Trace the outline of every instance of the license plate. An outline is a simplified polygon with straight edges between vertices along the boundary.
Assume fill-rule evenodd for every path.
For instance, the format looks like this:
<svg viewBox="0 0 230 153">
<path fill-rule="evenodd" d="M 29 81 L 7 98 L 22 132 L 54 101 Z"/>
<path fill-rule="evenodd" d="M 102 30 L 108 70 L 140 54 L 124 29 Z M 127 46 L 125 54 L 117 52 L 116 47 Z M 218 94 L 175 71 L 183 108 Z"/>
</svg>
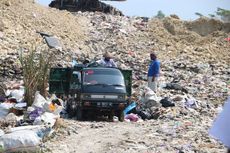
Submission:
<svg viewBox="0 0 230 153">
<path fill-rule="evenodd" d="M 116 95 L 91 95 L 91 98 L 106 99 L 116 99 L 119 97 Z"/>
<path fill-rule="evenodd" d="M 91 95 L 91 98 L 104 98 L 104 95 Z"/>
<path fill-rule="evenodd" d="M 111 107 L 112 105 L 112 103 L 104 102 L 97 102 L 97 106 L 100 107 Z"/>
<path fill-rule="evenodd" d="M 117 99 L 119 97 L 116 95 L 105 95 L 105 98 L 110 99 Z"/>
</svg>

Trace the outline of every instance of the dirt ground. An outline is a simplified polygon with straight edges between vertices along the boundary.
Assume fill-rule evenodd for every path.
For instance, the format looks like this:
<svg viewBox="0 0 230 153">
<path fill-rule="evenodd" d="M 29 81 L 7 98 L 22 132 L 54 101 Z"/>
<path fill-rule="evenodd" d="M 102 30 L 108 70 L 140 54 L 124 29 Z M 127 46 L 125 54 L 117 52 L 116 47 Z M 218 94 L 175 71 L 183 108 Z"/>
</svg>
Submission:
<svg viewBox="0 0 230 153">
<path fill-rule="evenodd" d="M 59 129 L 52 139 L 44 143 L 44 152 L 61 153 L 74 153 L 72 152 L 81 153 L 112 153 L 116 152 L 131 153 L 161 153 L 166 152 L 168 153 L 197 152 L 203 153 L 208 152 L 216 152 L 221 153 L 226 151 L 225 148 L 218 143 L 213 140 L 208 139 L 207 127 L 198 127 L 202 122 L 194 122 L 192 126 L 187 123 L 183 125 L 175 126 L 179 122 L 184 122 L 182 121 L 174 121 L 166 119 L 167 120 L 155 120 L 132 122 L 108 122 L 104 121 L 96 122 L 88 122 L 90 121 L 81 122 L 73 120 L 63 120 L 63 124 L 67 127 Z M 203 140 L 199 140 L 201 136 Z"/>
</svg>

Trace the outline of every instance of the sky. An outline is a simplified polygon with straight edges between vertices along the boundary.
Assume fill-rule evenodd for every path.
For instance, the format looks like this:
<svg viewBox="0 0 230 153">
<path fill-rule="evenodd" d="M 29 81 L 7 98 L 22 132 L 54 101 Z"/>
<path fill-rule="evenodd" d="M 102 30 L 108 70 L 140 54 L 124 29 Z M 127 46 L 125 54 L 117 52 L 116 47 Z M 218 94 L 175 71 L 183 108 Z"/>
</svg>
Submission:
<svg viewBox="0 0 230 153">
<path fill-rule="evenodd" d="M 128 0 L 124 2 L 105 2 L 114 6 L 120 10 L 126 15 L 131 16 L 135 16 L 152 17 L 156 15 L 159 10 L 161 10 L 165 15 L 176 14 L 182 19 L 187 20 L 193 20 L 197 18 L 197 17 L 194 12 L 198 12 L 206 16 L 208 16 L 208 14 L 215 14 L 217 7 L 230 10 L 230 0 Z M 37 0 L 38 2 L 39 3 L 43 5 L 48 6 L 51 0 Z"/>
</svg>

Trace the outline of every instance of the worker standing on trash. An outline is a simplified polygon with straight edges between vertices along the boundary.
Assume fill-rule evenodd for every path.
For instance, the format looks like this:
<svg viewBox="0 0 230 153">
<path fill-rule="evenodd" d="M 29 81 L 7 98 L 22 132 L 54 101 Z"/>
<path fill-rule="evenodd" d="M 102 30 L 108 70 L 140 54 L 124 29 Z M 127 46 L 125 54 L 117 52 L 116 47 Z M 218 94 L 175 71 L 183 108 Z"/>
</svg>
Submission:
<svg viewBox="0 0 230 153">
<path fill-rule="evenodd" d="M 117 67 L 117 65 L 112 58 L 111 54 L 108 52 L 106 52 L 103 56 L 103 58 L 102 59 L 98 61 L 98 65 L 99 64 L 105 67 Z"/>
<path fill-rule="evenodd" d="M 158 80 L 160 72 L 160 62 L 157 58 L 157 55 L 155 53 L 151 53 L 150 56 L 151 62 L 149 66 L 148 73 L 148 87 L 154 91 L 155 92 L 157 92 L 158 82 Z"/>
</svg>

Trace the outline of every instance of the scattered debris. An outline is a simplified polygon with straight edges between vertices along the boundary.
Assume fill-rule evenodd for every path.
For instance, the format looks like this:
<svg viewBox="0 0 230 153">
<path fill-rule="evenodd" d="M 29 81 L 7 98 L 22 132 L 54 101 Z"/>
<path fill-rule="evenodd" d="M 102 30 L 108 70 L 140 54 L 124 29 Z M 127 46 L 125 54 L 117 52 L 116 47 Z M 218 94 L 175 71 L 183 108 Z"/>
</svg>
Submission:
<svg viewBox="0 0 230 153">
<path fill-rule="evenodd" d="M 225 39 L 229 32 L 230 24 L 204 18 L 193 21 L 183 21 L 174 15 L 161 20 L 138 17 L 117 16 L 96 12 L 69 12 L 45 8 L 29 0 L 11 1 L 8 7 L 5 2 L 9 0 L 3 0 L 0 4 L 1 8 L 0 13 L 5 15 L 0 18 L 0 72 L 1 76 L 0 105 L 0 126 L 2 130 L 0 136 L 2 141 L 4 135 L 8 134 L 9 127 L 47 126 L 44 131 L 52 132 L 51 127 L 56 126 L 62 106 L 61 107 L 52 99 L 41 97 L 32 106 L 27 108 L 22 98 L 22 88 L 23 84 L 14 82 L 8 83 L 9 79 L 22 80 L 22 72 L 18 58 L 18 51 L 22 49 L 27 52 L 30 47 L 34 45 L 43 47 L 43 40 L 36 31 L 43 31 L 57 37 L 63 45 L 61 50 L 54 52 L 58 59 L 53 64 L 59 67 L 70 66 L 73 58 L 80 62 L 86 59 L 100 59 L 105 51 L 110 52 L 120 68 L 125 69 L 133 69 L 133 95 L 132 99 L 137 105 L 126 110 L 127 119 L 136 121 L 142 118 L 145 122 L 123 123 L 119 122 L 111 123 L 98 122 L 94 123 L 90 122 L 80 122 L 72 120 L 63 120 L 63 128 L 57 128 L 53 135 L 53 141 L 42 142 L 43 132 L 30 132 L 36 141 L 35 146 L 42 143 L 48 148 L 54 152 L 89 152 L 214 152 L 225 152 L 224 146 L 209 137 L 207 131 L 226 98 L 230 94 L 229 85 L 230 64 L 229 51 L 229 43 Z M 149 62 L 149 53 L 155 50 L 162 63 L 159 91 L 157 95 L 146 87 L 146 75 Z M 7 143 L 0 141 L 3 149 L 7 149 L 9 139 Z M 168 96 L 167 103 L 160 101 Z M 58 20 L 53 17 L 58 15 Z M 92 142 L 88 141 L 90 136 Z M 23 111 L 24 116 L 20 117 Z M 2 86 L 3 82 L 7 86 Z M 118 119 L 114 117 L 114 122 Z M 20 137 L 21 132 L 17 132 Z"/>
</svg>

